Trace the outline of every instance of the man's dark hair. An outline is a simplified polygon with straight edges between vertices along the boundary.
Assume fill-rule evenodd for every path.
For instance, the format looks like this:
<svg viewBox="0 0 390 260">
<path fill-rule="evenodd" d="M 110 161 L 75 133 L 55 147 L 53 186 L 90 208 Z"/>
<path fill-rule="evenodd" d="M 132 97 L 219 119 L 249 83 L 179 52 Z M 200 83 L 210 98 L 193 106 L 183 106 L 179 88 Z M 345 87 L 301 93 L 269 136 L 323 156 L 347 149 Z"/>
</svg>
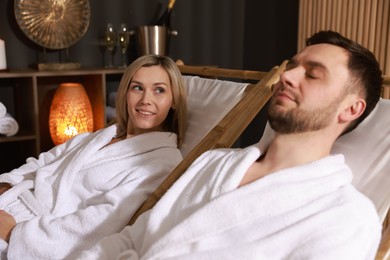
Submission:
<svg viewBox="0 0 390 260">
<path fill-rule="evenodd" d="M 348 68 L 350 71 L 353 78 L 354 78 L 353 83 L 358 84 L 358 89 L 363 92 L 366 103 L 366 108 L 363 114 L 349 125 L 343 134 L 353 130 L 355 128 L 368 116 L 375 107 L 380 97 L 382 82 L 382 73 L 378 62 L 372 52 L 355 42 L 334 31 L 321 31 L 316 33 L 306 40 L 306 46 L 324 43 L 338 46 L 345 49 L 349 53 Z"/>
</svg>

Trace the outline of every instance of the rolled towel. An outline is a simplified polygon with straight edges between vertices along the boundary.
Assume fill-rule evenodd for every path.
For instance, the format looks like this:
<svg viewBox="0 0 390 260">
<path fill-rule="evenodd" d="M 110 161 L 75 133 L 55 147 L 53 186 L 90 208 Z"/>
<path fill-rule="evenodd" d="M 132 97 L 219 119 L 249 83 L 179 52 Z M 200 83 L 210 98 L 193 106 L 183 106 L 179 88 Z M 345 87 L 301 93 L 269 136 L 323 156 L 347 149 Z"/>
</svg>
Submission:
<svg viewBox="0 0 390 260">
<path fill-rule="evenodd" d="M 0 118 L 0 134 L 8 136 L 12 136 L 16 134 L 19 130 L 19 126 L 17 122 L 12 116 L 7 113 L 6 114 L 5 116 Z"/>
<path fill-rule="evenodd" d="M 111 122 L 116 116 L 116 112 L 115 108 L 108 106 L 106 106 L 106 114 L 107 122 Z"/>
<path fill-rule="evenodd" d="M 0 118 L 5 116 L 7 112 L 7 110 L 5 106 L 1 101 L 0 104 Z"/>
<path fill-rule="evenodd" d="M 117 92 L 110 92 L 108 95 L 108 99 L 107 104 L 108 106 L 113 107 L 115 108 L 116 104 L 115 106 L 116 102 L 116 96 Z"/>
<path fill-rule="evenodd" d="M 7 69 L 6 58 L 5 43 L 1 38 L 0 41 L 0 70 L 5 70 Z"/>
</svg>

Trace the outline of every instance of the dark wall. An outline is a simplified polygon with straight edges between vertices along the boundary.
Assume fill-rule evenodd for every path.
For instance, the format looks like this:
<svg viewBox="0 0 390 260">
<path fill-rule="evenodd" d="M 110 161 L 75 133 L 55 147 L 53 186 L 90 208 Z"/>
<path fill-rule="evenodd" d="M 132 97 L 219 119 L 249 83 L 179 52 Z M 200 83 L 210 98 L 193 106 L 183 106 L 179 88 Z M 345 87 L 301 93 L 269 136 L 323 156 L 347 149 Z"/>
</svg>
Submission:
<svg viewBox="0 0 390 260">
<path fill-rule="evenodd" d="M 175 59 L 180 59 L 189 64 L 209 64 L 223 67 L 238 68 L 242 67 L 245 13 L 245 1 L 237 0 L 178 0 L 175 5 L 172 20 L 173 29 L 177 30 L 179 34 L 171 37 L 170 56 Z M 125 23 L 134 30 L 137 26 L 149 24 L 157 14 L 161 13 L 167 2 L 166 0 L 90 0 L 91 18 L 89 28 L 81 40 L 69 48 L 70 59 L 79 62 L 85 67 L 103 67 L 104 47 L 102 43 L 102 35 L 107 23 L 112 23 L 118 28 L 121 23 Z M 0 38 L 5 40 L 8 67 L 12 69 L 24 68 L 43 59 L 43 49 L 27 38 L 18 26 L 14 14 L 14 0 L 1 0 L 0 5 Z M 46 60 L 56 62 L 65 57 L 65 51 L 47 50 Z M 129 62 L 137 56 L 135 47 L 136 37 L 132 37 L 129 55 Z M 120 53 L 117 49 L 115 62 L 120 65 Z"/>
<path fill-rule="evenodd" d="M 298 19 L 298 0 L 278 0 L 272 1 L 246 0 L 245 25 L 245 45 L 243 57 L 243 63 L 246 69 L 264 70 L 268 70 L 274 66 L 281 63 L 283 60 L 288 59 L 295 54 L 297 47 Z"/>
<path fill-rule="evenodd" d="M 296 52 L 298 16 L 298 0 L 177 0 L 172 17 L 172 27 L 178 31 L 178 36 L 171 36 L 170 55 L 173 59 L 182 59 L 186 64 L 197 65 L 211 65 L 228 68 L 263 70 L 268 70 L 274 66 L 291 57 Z M 91 16 L 90 24 L 86 33 L 81 40 L 69 48 L 70 60 L 80 62 L 83 67 L 102 67 L 107 54 L 102 43 L 102 34 L 107 23 L 112 23 L 118 28 L 121 23 L 127 23 L 133 30 L 138 26 L 150 23 L 154 18 L 165 6 L 168 0 L 90 0 Z M 23 69 L 32 64 L 42 61 L 43 55 L 42 49 L 27 38 L 17 25 L 14 14 L 14 2 L 19 0 L 0 0 L 0 38 L 5 41 L 8 69 Z M 255 142 L 262 131 L 265 120 L 262 113 L 247 130 L 242 142 L 245 145 Z M 53 51 L 47 50 L 47 60 L 56 62 L 64 58 L 64 51 Z M 129 62 L 137 57 L 135 37 L 132 37 L 129 53 Z M 115 58 L 115 64 L 120 65 L 120 54 L 118 49 Z"/>
<path fill-rule="evenodd" d="M 299 0 L 274 0 L 276 1 L 246 0 L 244 44 L 243 63 L 243 69 L 261 70 L 266 71 L 277 65 L 281 64 L 285 60 L 291 58 L 295 53 L 297 49 L 298 20 L 299 6 Z M 263 109 L 252 122 L 248 127 L 240 139 L 239 146 L 246 146 L 258 141 L 263 132 L 266 122 L 266 109 Z"/>
<path fill-rule="evenodd" d="M 207 64 L 225 67 L 234 67 L 238 68 L 242 66 L 244 11 L 245 2 L 238 0 L 177 0 L 172 17 L 172 28 L 178 31 L 178 36 L 170 36 L 170 47 L 169 54 L 174 59 L 181 59 L 188 64 Z M 120 23 L 125 22 L 134 30 L 139 26 L 146 25 L 152 22 L 164 9 L 167 1 L 161 0 L 91 0 L 91 25 L 85 37 L 73 48 L 72 53 L 76 57 L 82 57 L 81 62 L 87 66 L 102 65 L 102 59 L 96 61 L 96 57 L 102 57 L 102 48 L 96 47 L 89 51 L 89 55 L 84 51 L 91 46 L 97 46 L 106 24 L 110 22 L 119 27 Z M 129 62 L 137 57 L 136 42 L 136 35 L 131 40 Z M 119 62 L 119 51 L 117 51 L 116 62 Z"/>
</svg>

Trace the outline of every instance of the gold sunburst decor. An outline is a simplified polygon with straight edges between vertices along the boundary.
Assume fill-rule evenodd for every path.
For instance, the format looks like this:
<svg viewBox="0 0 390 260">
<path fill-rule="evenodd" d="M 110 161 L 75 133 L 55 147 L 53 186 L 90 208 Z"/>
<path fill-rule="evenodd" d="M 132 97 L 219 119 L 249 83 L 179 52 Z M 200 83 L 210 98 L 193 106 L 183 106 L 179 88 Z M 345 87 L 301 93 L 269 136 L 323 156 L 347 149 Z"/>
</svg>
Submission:
<svg viewBox="0 0 390 260">
<path fill-rule="evenodd" d="M 90 19 L 90 6 L 88 0 L 15 0 L 14 5 L 15 16 L 18 24 L 21 29 L 28 38 L 37 44 L 48 49 L 64 49 L 76 43 L 86 32 L 88 28 Z"/>
</svg>

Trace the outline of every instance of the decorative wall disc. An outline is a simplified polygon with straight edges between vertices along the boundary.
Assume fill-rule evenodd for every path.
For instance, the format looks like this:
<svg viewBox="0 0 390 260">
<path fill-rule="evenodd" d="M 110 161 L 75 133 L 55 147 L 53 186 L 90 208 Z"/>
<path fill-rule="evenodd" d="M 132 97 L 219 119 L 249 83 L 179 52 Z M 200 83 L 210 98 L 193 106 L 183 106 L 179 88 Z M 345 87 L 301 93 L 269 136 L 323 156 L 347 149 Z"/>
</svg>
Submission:
<svg viewBox="0 0 390 260">
<path fill-rule="evenodd" d="M 90 19 L 90 6 L 88 0 L 15 0 L 14 7 L 15 16 L 18 24 L 27 37 L 37 44 L 45 48 L 52 49 L 64 49 L 76 43 L 86 32 L 88 28 Z"/>
</svg>

